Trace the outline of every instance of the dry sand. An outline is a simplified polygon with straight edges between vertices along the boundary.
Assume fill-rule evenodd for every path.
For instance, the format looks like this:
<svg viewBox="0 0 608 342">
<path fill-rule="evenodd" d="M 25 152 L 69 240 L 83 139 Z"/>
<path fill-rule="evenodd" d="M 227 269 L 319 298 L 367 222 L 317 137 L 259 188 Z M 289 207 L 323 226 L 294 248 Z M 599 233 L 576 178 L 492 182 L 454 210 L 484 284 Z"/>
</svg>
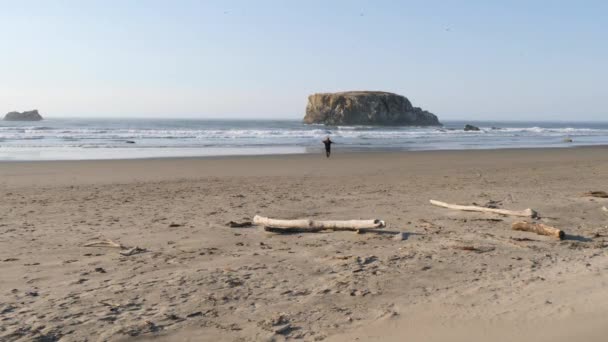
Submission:
<svg viewBox="0 0 608 342">
<path fill-rule="evenodd" d="M 337 153 L 328 160 L 320 155 L 278 156 L 201 159 L 0 163 L 0 340 L 81 341 L 129 340 L 234 341 L 293 339 L 343 341 L 460 341 L 608 341 L 608 213 L 601 210 L 608 200 L 579 197 L 586 190 L 608 190 L 608 148 L 569 149 L 384 153 Z M 388 222 L 387 230 L 407 232 L 407 240 L 395 241 L 391 236 L 342 232 L 274 236 L 257 228 L 228 228 L 226 222 L 248 220 L 256 214 L 281 218 L 351 219 L 380 217 Z M 533 208 L 540 212 L 543 222 L 566 230 L 565 241 L 509 229 L 514 219 L 490 214 L 460 212 L 431 206 L 428 199 L 464 204 L 499 201 L 502 208 L 517 209 Z M 120 249 L 82 246 L 101 237 L 148 251 L 124 257 Z"/>
</svg>

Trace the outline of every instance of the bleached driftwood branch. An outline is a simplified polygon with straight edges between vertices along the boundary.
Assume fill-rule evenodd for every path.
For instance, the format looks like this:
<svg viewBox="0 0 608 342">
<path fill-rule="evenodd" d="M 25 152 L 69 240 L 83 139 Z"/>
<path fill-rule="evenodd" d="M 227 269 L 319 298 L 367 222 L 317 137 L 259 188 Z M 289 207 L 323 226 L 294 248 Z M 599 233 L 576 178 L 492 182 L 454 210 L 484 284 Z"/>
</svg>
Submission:
<svg viewBox="0 0 608 342">
<path fill-rule="evenodd" d="M 561 240 L 565 237 L 565 233 L 561 230 L 554 227 L 550 226 L 540 223 L 531 223 L 524 221 L 521 221 L 512 223 L 512 230 L 531 232 L 541 235 L 556 237 Z"/>
<path fill-rule="evenodd" d="M 490 208 L 475 206 L 466 206 L 460 205 L 450 204 L 443 202 L 434 200 L 430 200 L 430 203 L 436 206 L 442 207 L 450 209 L 466 211 L 483 212 L 492 213 L 501 215 L 510 216 L 527 217 L 534 218 L 538 217 L 538 213 L 530 208 L 520 211 L 515 211 L 503 209 L 498 209 Z"/>
<path fill-rule="evenodd" d="M 385 222 L 381 220 L 355 220 L 337 221 L 333 220 L 327 221 L 303 219 L 293 220 L 285 220 L 268 218 L 256 215 L 253 220 L 253 225 L 263 226 L 266 231 L 282 233 L 288 233 L 318 232 L 323 230 L 344 231 L 356 231 L 361 233 L 374 231 L 373 230 L 385 227 Z"/>
</svg>

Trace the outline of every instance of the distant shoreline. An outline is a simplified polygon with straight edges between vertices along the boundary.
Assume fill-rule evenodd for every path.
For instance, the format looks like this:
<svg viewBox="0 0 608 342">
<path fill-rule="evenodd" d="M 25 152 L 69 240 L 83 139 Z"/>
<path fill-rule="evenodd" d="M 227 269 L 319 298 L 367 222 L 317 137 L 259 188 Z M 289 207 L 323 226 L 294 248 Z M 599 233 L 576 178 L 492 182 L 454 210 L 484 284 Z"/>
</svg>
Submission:
<svg viewBox="0 0 608 342">
<path fill-rule="evenodd" d="M 563 148 L 567 147 L 608 145 L 608 124 L 578 123 L 505 122 L 445 121 L 443 127 L 387 126 L 340 126 L 308 125 L 296 120 L 195 120 L 155 119 L 151 120 L 135 119 L 54 119 L 40 122 L 0 122 L 0 161 L 69 160 L 98 160 L 201 157 L 259 155 L 275 155 L 320 153 L 322 148 L 321 140 L 330 135 L 337 153 L 398 151 L 491 149 L 528 148 Z M 479 130 L 464 130 L 466 124 L 476 126 Z"/>
<path fill-rule="evenodd" d="M 398 157 L 405 157 L 409 155 L 430 155 L 486 154 L 494 152 L 517 153 L 527 153 L 531 152 L 535 153 L 555 151 L 561 151 L 578 150 L 582 151 L 589 150 L 608 150 L 608 145 L 592 145 L 588 146 L 543 147 L 501 148 L 473 149 L 450 149 L 428 150 L 409 150 L 389 149 L 375 150 L 347 149 L 339 150 L 334 148 L 332 156 L 329 160 L 339 158 L 344 155 L 350 158 L 366 158 L 372 156 L 376 156 L 383 157 L 387 155 L 392 155 Z M 25 160 L 0 160 L 0 165 L 5 164 L 67 163 L 106 162 L 168 161 L 184 160 L 182 161 L 229 160 L 280 158 L 291 158 L 315 156 L 317 155 L 325 158 L 322 146 L 320 146 L 317 151 L 312 151 L 300 153 L 264 154 L 244 154 L 222 155 L 180 156 L 154 157 L 130 158 L 98 159 L 65 159 Z"/>
</svg>

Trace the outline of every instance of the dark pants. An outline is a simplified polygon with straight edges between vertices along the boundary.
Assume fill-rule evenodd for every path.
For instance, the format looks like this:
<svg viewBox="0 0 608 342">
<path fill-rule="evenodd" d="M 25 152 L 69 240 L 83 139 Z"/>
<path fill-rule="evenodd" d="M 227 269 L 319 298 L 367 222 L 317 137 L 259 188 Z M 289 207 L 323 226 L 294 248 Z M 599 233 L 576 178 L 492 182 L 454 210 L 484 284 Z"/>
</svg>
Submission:
<svg viewBox="0 0 608 342">
<path fill-rule="evenodd" d="M 327 145 L 325 149 L 326 153 L 326 157 L 329 158 L 331 153 L 331 148 L 328 146 Z"/>
</svg>

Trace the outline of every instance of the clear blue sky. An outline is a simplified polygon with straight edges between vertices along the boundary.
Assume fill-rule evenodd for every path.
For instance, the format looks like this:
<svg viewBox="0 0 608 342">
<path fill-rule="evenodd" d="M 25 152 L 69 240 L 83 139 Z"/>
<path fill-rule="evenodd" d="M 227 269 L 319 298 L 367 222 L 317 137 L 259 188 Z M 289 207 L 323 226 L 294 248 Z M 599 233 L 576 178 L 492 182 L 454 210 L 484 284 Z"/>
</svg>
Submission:
<svg viewBox="0 0 608 342">
<path fill-rule="evenodd" d="M 608 1 L 289 1 L 59 1 L 0 0 L 0 112 L 37 108 L 49 116 L 107 116 L 297 118 L 303 117 L 307 96 L 312 93 L 351 90 L 385 90 L 405 95 L 414 103 L 439 115 L 441 119 L 477 119 L 608 120 Z"/>
</svg>

